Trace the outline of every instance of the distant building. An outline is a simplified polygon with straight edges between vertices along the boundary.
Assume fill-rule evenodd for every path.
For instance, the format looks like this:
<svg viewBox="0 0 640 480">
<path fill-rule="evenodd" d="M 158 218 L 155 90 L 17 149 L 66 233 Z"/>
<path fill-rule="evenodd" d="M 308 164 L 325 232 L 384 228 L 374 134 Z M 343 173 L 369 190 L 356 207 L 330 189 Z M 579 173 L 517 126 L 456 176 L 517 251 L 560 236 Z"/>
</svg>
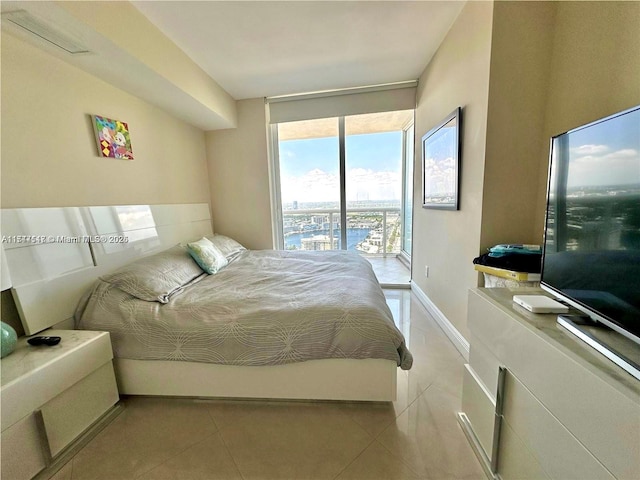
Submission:
<svg viewBox="0 0 640 480">
<path fill-rule="evenodd" d="M 338 248 L 338 239 L 333 237 L 333 243 L 328 235 L 314 235 L 313 237 L 301 239 L 301 250 L 318 251 L 322 251 L 336 249 Z"/>
<path fill-rule="evenodd" d="M 381 230 L 374 231 L 370 231 L 368 235 L 365 240 L 359 243 L 356 247 L 357 250 L 368 254 L 375 254 L 384 253 L 383 234 Z"/>
</svg>

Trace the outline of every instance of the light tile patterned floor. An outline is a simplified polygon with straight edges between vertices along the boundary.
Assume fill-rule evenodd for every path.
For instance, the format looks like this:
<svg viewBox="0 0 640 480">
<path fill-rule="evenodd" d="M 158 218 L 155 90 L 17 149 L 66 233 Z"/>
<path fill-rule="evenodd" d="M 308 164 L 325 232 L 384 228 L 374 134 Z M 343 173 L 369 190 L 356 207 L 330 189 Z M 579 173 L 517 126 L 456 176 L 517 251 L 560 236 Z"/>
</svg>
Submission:
<svg viewBox="0 0 640 480">
<path fill-rule="evenodd" d="M 125 410 L 52 478 L 56 480 L 108 479 L 175 480 L 234 480 L 265 479 L 282 480 L 331 479 L 342 480 L 485 479 L 483 473 L 454 416 L 460 408 L 463 359 L 434 321 L 408 290 L 385 290 L 387 301 L 414 357 L 414 367 L 409 371 L 398 371 L 398 400 L 392 403 L 218 401 L 212 400 L 130 397 L 124 399 Z"/>
<path fill-rule="evenodd" d="M 379 282 L 383 287 L 398 288 L 410 288 L 410 283 L 411 277 L 409 268 L 402 263 L 395 256 L 381 257 L 374 257 L 364 256 L 371 263 Z"/>
</svg>

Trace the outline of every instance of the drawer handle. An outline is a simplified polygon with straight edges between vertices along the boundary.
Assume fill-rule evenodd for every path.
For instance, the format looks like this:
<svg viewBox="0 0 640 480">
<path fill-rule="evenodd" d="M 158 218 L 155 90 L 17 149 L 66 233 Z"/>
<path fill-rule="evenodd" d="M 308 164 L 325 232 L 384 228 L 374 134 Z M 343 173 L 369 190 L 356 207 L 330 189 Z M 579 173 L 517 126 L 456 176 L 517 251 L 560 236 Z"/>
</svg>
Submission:
<svg viewBox="0 0 640 480">
<path fill-rule="evenodd" d="M 41 410 L 34 411 L 34 416 L 37 428 L 39 434 L 41 447 L 45 462 L 45 466 L 50 466 L 52 462 L 52 456 L 47 435 L 46 428 L 43 415 Z"/>
<path fill-rule="evenodd" d="M 498 472 L 499 452 L 501 427 L 503 419 L 504 405 L 505 382 L 507 370 L 506 366 L 499 366 L 497 387 L 494 420 L 494 431 L 491 458 L 491 469 L 492 473 L 497 474 Z"/>
</svg>

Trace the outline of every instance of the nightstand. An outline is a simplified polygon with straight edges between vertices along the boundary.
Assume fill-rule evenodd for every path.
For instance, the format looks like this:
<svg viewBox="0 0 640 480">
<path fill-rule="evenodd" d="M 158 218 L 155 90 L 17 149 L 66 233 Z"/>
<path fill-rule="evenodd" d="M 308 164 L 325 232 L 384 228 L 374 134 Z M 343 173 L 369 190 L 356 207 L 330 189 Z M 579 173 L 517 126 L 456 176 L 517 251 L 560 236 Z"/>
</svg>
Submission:
<svg viewBox="0 0 640 480">
<path fill-rule="evenodd" d="M 112 361 L 113 356 L 109 333 L 78 330 L 46 330 L 42 335 L 61 336 L 61 342 L 54 347 L 28 345 L 26 337 L 20 338 L 14 352 L 0 361 L 1 377 L 1 467 L 2 479 L 11 480 L 29 479 L 64 455 L 74 444 L 76 440 L 109 412 L 119 399 Z"/>
</svg>

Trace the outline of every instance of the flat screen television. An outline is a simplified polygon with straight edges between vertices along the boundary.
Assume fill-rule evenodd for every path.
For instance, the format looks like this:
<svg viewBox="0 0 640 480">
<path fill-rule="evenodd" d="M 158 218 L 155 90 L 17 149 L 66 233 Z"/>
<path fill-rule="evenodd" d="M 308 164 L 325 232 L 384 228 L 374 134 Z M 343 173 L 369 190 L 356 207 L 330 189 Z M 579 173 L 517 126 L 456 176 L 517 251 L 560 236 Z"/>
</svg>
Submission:
<svg viewBox="0 0 640 480">
<path fill-rule="evenodd" d="M 607 326 L 640 345 L 640 105 L 554 137 L 551 141 L 550 163 L 541 282 L 542 288 L 574 307 L 592 319 Z"/>
</svg>

